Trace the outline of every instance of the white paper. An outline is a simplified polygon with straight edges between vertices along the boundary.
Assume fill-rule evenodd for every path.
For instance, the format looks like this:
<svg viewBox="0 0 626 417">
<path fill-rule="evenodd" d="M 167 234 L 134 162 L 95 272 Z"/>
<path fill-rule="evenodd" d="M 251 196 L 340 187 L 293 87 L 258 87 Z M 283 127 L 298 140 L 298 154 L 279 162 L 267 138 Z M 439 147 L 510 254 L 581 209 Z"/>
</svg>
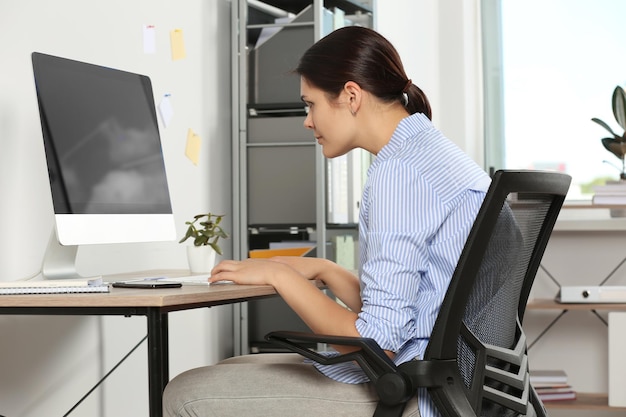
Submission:
<svg viewBox="0 0 626 417">
<path fill-rule="evenodd" d="M 156 30 L 154 25 L 149 25 L 147 24 L 143 26 L 143 50 L 145 54 L 156 54 Z"/>
<path fill-rule="evenodd" d="M 165 127 L 168 127 L 173 117 L 173 109 L 170 98 L 170 94 L 165 94 L 162 99 L 158 106 L 159 114 L 161 118 L 162 122 Z"/>
</svg>

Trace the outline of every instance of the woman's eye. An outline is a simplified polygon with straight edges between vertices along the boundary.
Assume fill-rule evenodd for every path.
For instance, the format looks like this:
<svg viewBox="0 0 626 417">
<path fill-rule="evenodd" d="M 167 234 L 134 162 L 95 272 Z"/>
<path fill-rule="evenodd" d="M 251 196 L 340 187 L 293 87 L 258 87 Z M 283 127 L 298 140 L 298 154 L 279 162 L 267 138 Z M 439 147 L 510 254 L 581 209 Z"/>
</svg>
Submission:
<svg viewBox="0 0 626 417">
<path fill-rule="evenodd" d="M 304 108 L 305 113 L 308 115 L 310 110 L 311 105 L 310 107 L 310 105 L 305 105 Z"/>
</svg>

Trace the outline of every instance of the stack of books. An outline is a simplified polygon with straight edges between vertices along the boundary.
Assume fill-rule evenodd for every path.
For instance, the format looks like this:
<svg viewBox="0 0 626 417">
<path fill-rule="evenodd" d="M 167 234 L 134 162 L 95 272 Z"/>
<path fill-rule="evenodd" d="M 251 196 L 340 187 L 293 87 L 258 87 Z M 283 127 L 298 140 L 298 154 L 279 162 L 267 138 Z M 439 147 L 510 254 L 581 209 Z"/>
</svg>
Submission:
<svg viewBox="0 0 626 417">
<path fill-rule="evenodd" d="M 568 379 L 566 373 L 562 370 L 537 370 L 533 371 L 530 371 L 530 383 L 535 389 L 539 398 L 544 402 L 555 401 L 572 400 L 576 399 L 576 393 L 568 383 Z"/>
<path fill-rule="evenodd" d="M 593 186 L 594 194 L 591 201 L 595 204 L 614 205 L 626 205 L 626 180 L 613 183 L 608 183 L 605 185 Z"/>
</svg>

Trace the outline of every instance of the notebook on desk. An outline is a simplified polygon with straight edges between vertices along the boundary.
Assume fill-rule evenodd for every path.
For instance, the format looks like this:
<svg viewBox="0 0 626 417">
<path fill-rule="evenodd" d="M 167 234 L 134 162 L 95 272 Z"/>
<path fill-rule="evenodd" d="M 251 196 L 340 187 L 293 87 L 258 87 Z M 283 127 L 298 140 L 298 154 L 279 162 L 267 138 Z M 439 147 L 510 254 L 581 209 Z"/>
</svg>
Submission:
<svg viewBox="0 0 626 417">
<path fill-rule="evenodd" d="M 103 282 L 102 276 L 88 279 L 44 280 L 0 282 L 0 295 L 33 294 L 57 294 L 80 293 L 96 293 L 109 292 L 109 285 Z"/>
<path fill-rule="evenodd" d="M 562 303 L 626 303 L 626 286 L 562 286 L 556 298 L 556 301 Z"/>
</svg>

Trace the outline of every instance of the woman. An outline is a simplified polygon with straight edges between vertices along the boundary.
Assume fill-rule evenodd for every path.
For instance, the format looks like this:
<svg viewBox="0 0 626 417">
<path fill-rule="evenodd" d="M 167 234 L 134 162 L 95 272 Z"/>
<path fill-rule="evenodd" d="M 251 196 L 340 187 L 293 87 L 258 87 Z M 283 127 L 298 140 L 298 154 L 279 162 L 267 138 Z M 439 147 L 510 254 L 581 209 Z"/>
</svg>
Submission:
<svg viewBox="0 0 626 417">
<path fill-rule="evenodd" d="M 407 76 L 397 52 L 387 40 L 375 31 L 360 27 L 347 27 L 335 31 L 312 46 L 302 57 L 296 71 L 301 76 L 301 98 L 309 110 L 303 126 L 312 130 L 326 157 L 334 158 L 356 148 L 364 149 L 377 156 L 369 170 L 360 209 L 359 232 L 360 264 L 358 277 L 329 260 L 297 257 L 280 257 L 267 260 L 224 261 L 215 267 L 209 281 L 231 280 L 239 284 L 271 284 L 288 304 L 315 333 L 374 338 L 397 364 L 421 357 L 428 343 L 430 333 L 459 256 L 489 184 L 489 178 L 481 168 L 432 126 L 430 105 L 425 95 Z M 170 382 L 164 395 L 165 414 L 172 416 L 253 416 L 296 415 L 373 416 L 378 398 L 363 372 L 353 363 L 324 366 L 308 363 L 294 353 L 233 357 L 214 366 L 187 371 Z M 410 401 L 404 416 L 431 416 L 437 414 L 425 390 L 419 390 L 419 401 Z M 329 298 L 311 283 L 312 278 L 322 280 L 347 308 Z M 351 348 L 335 347 L 343 354 Z"/>
</svg>

